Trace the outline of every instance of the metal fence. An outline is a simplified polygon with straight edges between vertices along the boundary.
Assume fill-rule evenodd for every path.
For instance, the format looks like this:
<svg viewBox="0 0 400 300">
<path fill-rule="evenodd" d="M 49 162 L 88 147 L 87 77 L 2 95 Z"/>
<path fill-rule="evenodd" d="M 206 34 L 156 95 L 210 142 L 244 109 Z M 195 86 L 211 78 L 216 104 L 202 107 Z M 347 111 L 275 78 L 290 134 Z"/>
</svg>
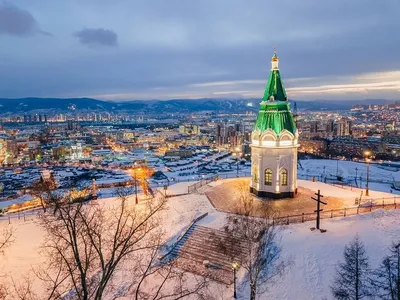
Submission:
<svg viewBox="0 0 400 300">
<path fill-rule="evenodd" d="M 304 174 L 298 173 L 297 176 L 298 179 L 312 180 L 314 179 L 317 181 L 332 185 L 341 187 L 360 188 L 366 188 L 366 178 L 362 176 L 342 178 L 340 181 L 336 176 L 331 175 L 315 174 Z M 368 179 L 369 183 L 381 183 L 390 184 L 393 182 L 390 180 L 386 180 L 384 179 L 380 180 L 372 179 Z"/>
<path fill-rule="evenodd" d="M 330 210 L 320 212 L 320 218 L 323 219 L 339 217 L 343 217 L 361 214 L 367 213 L 375 211 L 379 209 L 392 210 L 400 208 L 400 203 L 397 205 L 397 200 L 400 199 L 399 197 L 389 197 L 391 198 L 386 198 L 370 199 L 368 202 L 355 207 L 346 208 Z M 308 221 L 312 221 L 316 220 L 317 212 L 311 213 L 305 213 L 294 215 L 290 215 L 275 217 L 273 219 L 273 223 L 281 225 L 287 225 L 295 223 L 303 223 Z M 382 202 L 378 205 L 377 202 Z"/>
<path fill-rule="evenodd" d="M 8 214 L 1 216 L 0 214 L 0 224 L 3 223 L 11 224 L 11 223 L 19 221 L 24 221 L 22 222 L 28 221 L 36 217 L 41 210 L 41 208 L 36 209 L 30 210 Z"/>
<path fill-rule="evenodd" d="M 192 185 L 188 186 L 188 193 L 190 193 L 194 192 L 199 188 L 213 181 L 215 181 L 216 177 L 215 176 L 207 179 L 201 180 L 200 181 L 195 183 Z"/>
<path fill-rule="evenodd" d="M 222 174 L 220 173 L 217 175 L 219 179 L 237 178 L 242 177 L 250 177 L 251 175 L 251 173 L 249 172 L 240 172 L 236 173 L 228 173 Z"/>
<path fill-rule="evenodd" d="M 218 179 L 238 178 L 241 177 L 249 177 L 250 175 L 250 173 L 246 172 L 240 172 L 236 173 L 232 173 L 220 174 L 220 173 L 213 175 L 213 176 L 206 179 L 200 180 L 201 181 L 195 183 L 192 185 L 188 186 L 188 193 L 194 192 L 195 191 L 199 188 L 209 183 Z"/>
</svg>

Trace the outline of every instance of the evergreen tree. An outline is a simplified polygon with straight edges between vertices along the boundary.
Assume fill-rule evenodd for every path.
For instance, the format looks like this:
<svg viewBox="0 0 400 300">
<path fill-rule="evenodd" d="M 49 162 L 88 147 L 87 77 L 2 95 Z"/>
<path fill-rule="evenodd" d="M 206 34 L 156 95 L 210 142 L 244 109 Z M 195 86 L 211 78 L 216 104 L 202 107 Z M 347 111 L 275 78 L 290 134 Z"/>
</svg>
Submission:
<svg viewBox="0 0 400 300">
<path fill-rule="evenodd" d="M 374 286 L 380 299 L 400 300 L 400 248 L 400 243 L 392 244 L 390 250 L 390 254 L 384 257 L 379 267 L 374 273 L 375 277 Z"/>
<path fill-rule="evenodd" d="M 372 296 L 371 282 L 369 277 L 370 271 L 368 257 L 366 253 L 364 245 L 358 236 L 358 235 L 345 247 L 344 254 L 344 262 L 338 262 L 336 266 L 336 273 L 333 284 L 330 288 L 335 299 L 348 300 L 356 300 L 365 299 Z"/>
</svg>

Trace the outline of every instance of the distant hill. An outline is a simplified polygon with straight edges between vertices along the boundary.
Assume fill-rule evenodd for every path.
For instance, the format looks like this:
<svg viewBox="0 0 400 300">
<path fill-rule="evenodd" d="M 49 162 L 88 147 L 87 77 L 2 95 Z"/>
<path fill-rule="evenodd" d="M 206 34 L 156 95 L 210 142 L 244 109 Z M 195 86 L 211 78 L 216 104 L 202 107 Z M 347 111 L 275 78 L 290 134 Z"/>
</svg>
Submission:
<svg viewBox="0 0 400 300">
<path fill-rule="evenodd" d="M 12 99 L 0 98 L 0 112 L 23 113 L 36 110 L 46 110 L 67 111 L 72 109 L 79 110 L 104 111 L 115 111 L 150 112 L 188 112 L 205 111 L 226 112 L 230 111 L 234 112 L 243 111 L 257 111 L 259 106 L 260 99 L 186 99 L 156 100 L 143 100 L 119 102 L 106 101 L 88 98 L 28 98 Z M 366 99 L 368 100 L 346 101 L 329 101 L 325 100 L 309 101 L 296 101 L 298 110 L 306 109 L 309 110 L 349 110 L 353 105 L 362 104 L 387 104 L 395 102 L 381 99 Z M 291 107 L 294 108 L 293 100 Z"/>
<path fill-rule="evenodd" d="M 92 110 L 110 110 L 119 108 L 119 103 L 110 102 L 87 98 L 30 98 L 10 99 L 0 98 L 0 110 L 7 112 L 25 112 L 35 110 L 44 109 L 67 110 L 73 107 L 79 110 L 85 109 Z M 127 103 L 123 104 L 124 108 L 135 110 L 142 109 L 145 105 L 138 102 L 136 103 Z"/>
</svg>

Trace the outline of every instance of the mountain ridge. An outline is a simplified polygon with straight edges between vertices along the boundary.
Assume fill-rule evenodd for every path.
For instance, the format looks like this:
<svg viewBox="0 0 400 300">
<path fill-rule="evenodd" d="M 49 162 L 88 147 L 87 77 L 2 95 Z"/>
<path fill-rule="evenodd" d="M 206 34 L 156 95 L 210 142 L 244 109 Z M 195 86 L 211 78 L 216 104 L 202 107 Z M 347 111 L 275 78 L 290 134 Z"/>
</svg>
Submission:
<svg viewBox="0 0 400 300">
<path fill-rule="evenodd" d="M 222 111 L 226 112 L 227 110 L 236 111 L 257 111 L 261 100 L 252 98 L 248 99 L 215 99 L 211 98 L 191 99 L 148 100 L 136 100 L 119 102 L 102 100 L 91 98 L 44 98 L 29 97 L 25 98 L 0 98 L 0 113 L 25 113 L 37 110 L 69 111 L 76 110 L 109 111 L 156 112 L 158 111 L 169 112 L 185 112 L 208 111 Z M 303 109 L 316 110 L 346 110 L 355 105 L 384 104 L 394 103 L 395 101 L 380 99 L 364 99 L 366 100 L 338 101 L 324 100 L 296 101 L 290 100 L 292 108 L 292 110 L 294 106 L 295 101 L 299 110 Z"/>
</svg>

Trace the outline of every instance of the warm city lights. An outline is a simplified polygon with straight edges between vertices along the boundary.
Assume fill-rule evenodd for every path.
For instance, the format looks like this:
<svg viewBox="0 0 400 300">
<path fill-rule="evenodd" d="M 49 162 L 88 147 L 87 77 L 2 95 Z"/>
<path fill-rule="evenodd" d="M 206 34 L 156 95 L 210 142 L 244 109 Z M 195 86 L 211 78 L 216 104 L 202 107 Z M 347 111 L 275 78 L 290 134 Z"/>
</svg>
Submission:
<svg viewBox="0 0 400 300">
<path fill-rule="evenodd" d="M 257 1 L 235 0 L 201 1 L 142 1 L 0 0 L 0 300 L 106 300 L 110 299 L 195 300 L 301 300 L 400 299 L 400 39 L 400 1 Z"/>
</svg>

